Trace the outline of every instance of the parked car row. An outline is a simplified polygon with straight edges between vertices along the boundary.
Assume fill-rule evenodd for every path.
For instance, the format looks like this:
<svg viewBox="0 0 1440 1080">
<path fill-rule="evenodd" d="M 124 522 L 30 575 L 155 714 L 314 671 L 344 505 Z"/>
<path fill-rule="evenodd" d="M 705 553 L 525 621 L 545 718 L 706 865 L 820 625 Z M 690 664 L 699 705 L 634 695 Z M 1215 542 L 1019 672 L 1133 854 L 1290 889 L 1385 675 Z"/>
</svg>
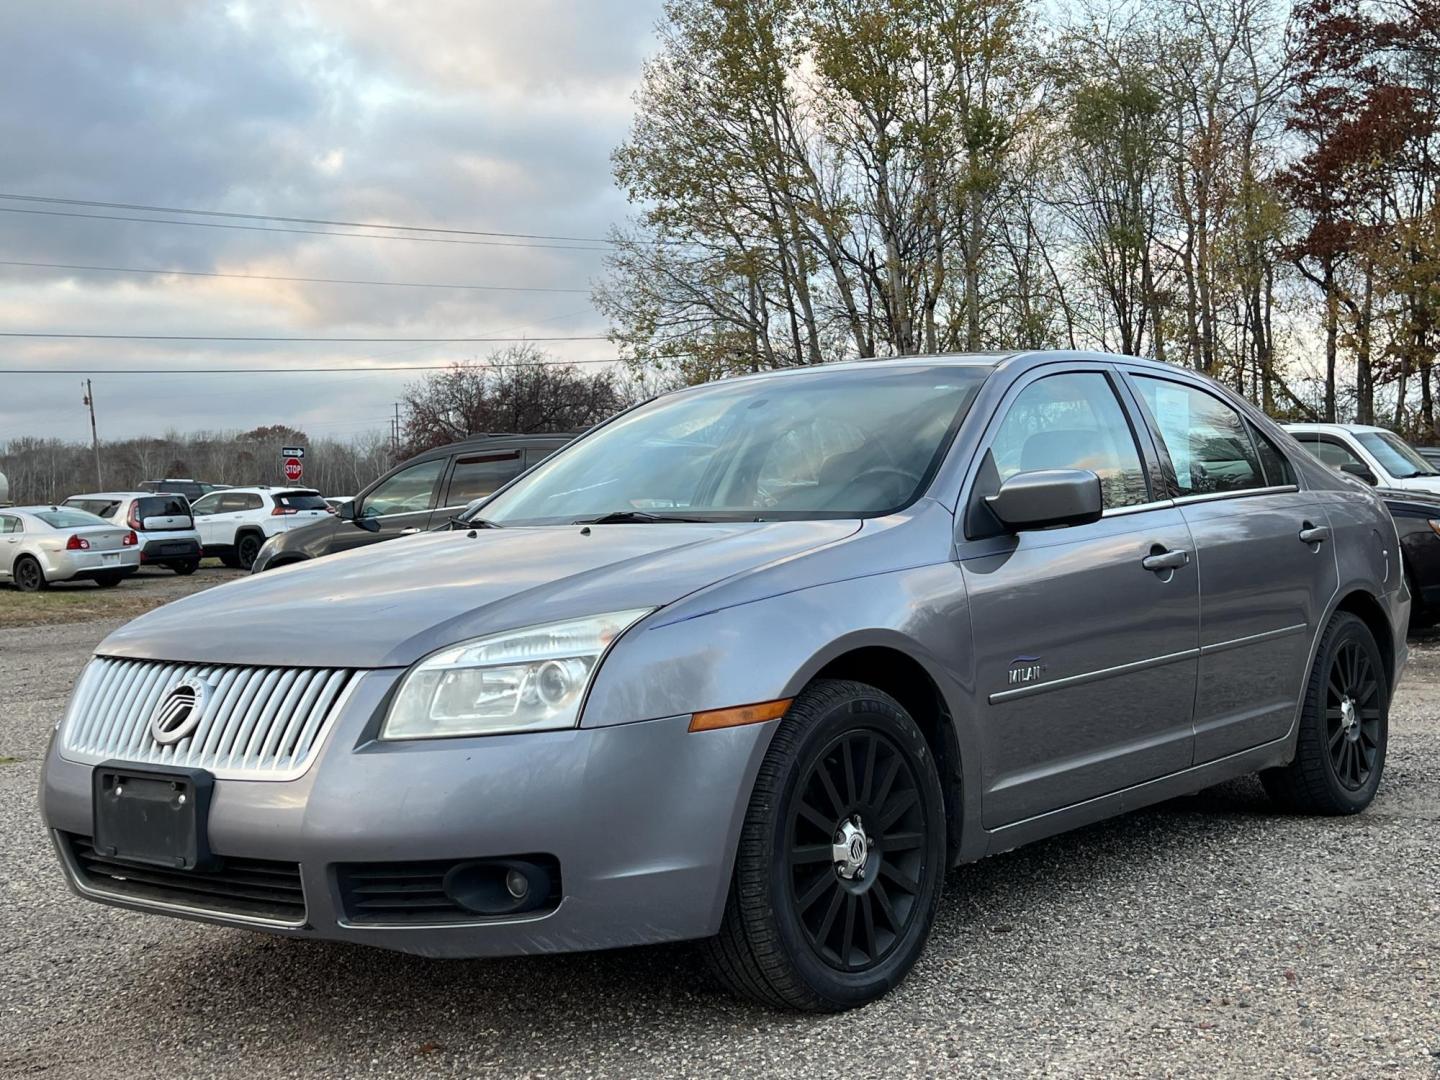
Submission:
<svg viewBox="0 0 1440 1080">
<path fill-rule="evenodd" d="M 22 591 L 38 591 L 55 581 L 89 580 L 102 587 L 114 587 L 139 567 L 139 543 L 136 531 L 103 519 L 85 511 L 67 507 L 26 506 L 0 508 L 0 580 L 8 580 Z"/>
</svg>

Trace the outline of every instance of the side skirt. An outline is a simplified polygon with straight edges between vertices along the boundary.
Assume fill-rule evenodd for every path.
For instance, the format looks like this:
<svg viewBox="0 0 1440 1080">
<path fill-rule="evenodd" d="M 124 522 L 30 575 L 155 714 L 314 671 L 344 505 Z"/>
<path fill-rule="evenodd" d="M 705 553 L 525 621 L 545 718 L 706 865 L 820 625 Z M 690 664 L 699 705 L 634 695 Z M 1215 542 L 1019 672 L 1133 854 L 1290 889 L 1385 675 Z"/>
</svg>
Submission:
<svg viewBox="0 0 1440 1080">
<path fill-rule="evenodd" d="M 986 832 L 987 842 L 983 854 L 992 855 L 1153 804 L 1192 793 L 1237 777 L 1288 763 L 1293 753 L 1293 741 L 1289 735 L 1277 740 L 1216 760 L 1063 808 L 1008 824 Z"/>
</svg>

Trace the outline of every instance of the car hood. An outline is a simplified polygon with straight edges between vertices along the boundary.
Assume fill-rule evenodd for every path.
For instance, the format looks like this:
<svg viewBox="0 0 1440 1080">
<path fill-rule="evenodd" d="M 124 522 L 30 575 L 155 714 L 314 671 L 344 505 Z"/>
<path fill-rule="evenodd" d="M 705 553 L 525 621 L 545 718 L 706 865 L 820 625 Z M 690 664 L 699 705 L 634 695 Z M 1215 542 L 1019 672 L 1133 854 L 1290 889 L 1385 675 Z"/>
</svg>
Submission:
<svg viewBox="0 0 1440 1080">
<path fill-rule="evenodd" d="M 709 585 L 845 538 L 860 529 L 856 520 L 755 523 L 677 523 L 505 529 L 427 533 L 258 574 L 187 597 L 138 618 L 107 637 L 97 650 L 100 654 L 185 662 L 366 668 L 408 665 L 431 651 L 474 636 L 548 621 L 644 607 L 661 607 Z"/>
</svg>

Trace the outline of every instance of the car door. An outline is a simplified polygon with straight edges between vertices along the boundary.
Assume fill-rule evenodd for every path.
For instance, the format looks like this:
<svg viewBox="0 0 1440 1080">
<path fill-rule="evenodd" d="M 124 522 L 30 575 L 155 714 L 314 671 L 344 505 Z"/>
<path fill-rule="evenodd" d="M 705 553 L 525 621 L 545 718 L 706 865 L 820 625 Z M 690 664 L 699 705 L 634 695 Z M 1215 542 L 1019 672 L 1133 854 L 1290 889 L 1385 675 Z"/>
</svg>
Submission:
<svg viewBox="0 0 1440 1080">
<path fill-rule="evenodd" d="M 380 527 L 375 533 L 353 526 L 336 530 L 332 544 L 333 550 L 344 550 L 425 530 L 429 527 L 436 503 L 438 491 L 450 460 L 446 457 L 439 457 L 402 468 L 381 479 L 370 491 L 361 494 L 355 501 L 355 516 L 374 519 Z"/>
<path fill-rule="evenodd" d="M 12 566 L 20 551 L 20 546 L 23 539 L 23 525 L 19 516 L 0 513 L 0 577 L 10 578 Z"/>
<path fill-rule="evenodd" d="M 1151 490 L 1160 478 L 1147 432 L 1135 420 L 1115 371 L 1106 364 L 1060 371 L 1042 368 L 1010 390 L 983 437 L 981 463 L 966 499 L 966 541 L 960 549 L 971 614 L 983 778 L 983 823 L 990 829 L 1101 796 L 1189 767 L 1192 755 L 1192 717 L 1197 661 L 1198 582 L 1189 531 L 1180 512 Z M 1101 477 L 1104 516 L 1091 524 L 989 536 L 975 510 L 1012 475 L 1051 468 L 1087 468 Z"/>
<path fill-rule="evenodd" d="M 216 531 L 215 518 L 219 512 L 220 502 L 223 493 L 216 492 L 202 497 L 191 506 L 191 513 L 196 529 L 200 535 L 202 546 L 207 547 L 215 546 L 219 542 L 215 539 Z"/>
<path fill-rule="evenodd" d="M 1338 580 L 1330 522 L 1321 499 L 1298 486 L 1296 473 L 1278 444 L 1208 387 L 1171 376 L 1131 370 L 1129 376 L 1162 452 L 1168 482 L 1194 539 L 1201 586 L 1199 679 L 1195 706 L 1196 764 L 1210 761 L 1284 737 L 1290 729 L 1308 670 L 1310 647 Z"/>
</svg>

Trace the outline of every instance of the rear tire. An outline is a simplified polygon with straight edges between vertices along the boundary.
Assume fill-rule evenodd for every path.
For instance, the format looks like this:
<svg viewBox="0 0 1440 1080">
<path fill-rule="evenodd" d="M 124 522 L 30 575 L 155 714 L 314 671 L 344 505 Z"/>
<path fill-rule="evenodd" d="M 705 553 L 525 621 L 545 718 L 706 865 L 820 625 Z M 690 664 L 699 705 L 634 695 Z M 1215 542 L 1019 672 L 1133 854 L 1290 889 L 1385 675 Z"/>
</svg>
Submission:
<svg viewBox="0 0 1440 1080">
<path fill-rule="evenodd" d="M 912 968 L 928 937 L 940 897 L 947 852 L 943 793 L 935 761 L 919 727 L 898 702 L 878 689 L 857 682 L 821 680 L 809 686 L 786 712 L 761 764 L 741 834 L 720 933 L 702 945 L 713 973 L 731 991 L 771 1006 L 810 1011 L 837 1011 L 864 1005 L 898 985 Z"/>
<path fill-rule="evenodd" d="M 1268 794 L 1281 805 L 1298 812 L 1325 815 L 1357 814 L 1372 802 L 1382 776 L 1388 740 L 1389 681 L 1378 646 L 1367 624 L 1349 612 L 1336 613 L 1323 635 L 1308 683 L 1299 726 L 1295 757 L 1288 766 L 1263 771 L 1259 776 Z"/>
<path fill-rule="evenodd" d="M 249 571 L 253 565 L 263 543 L 261 538 L 253 534 L 244 534 L 237 539 L 235 548 L 236 558 L 236 564 L 239 568 Z"/>
<path fill-rule="evenodd" d="M 231 550 L 223 553 L 218 556 L 221 562 L 225 567 L 234 569 L 239 568 L 240 564 L 237 555 Z"/>
<path fill-rule="evenodd" d="M 127 575 L 122 571 L 112 571 L 97 575 L 93 580 L 99 588 L 111 588 L 119 585 Z"/>
<path fill-rule="evenodd" d="M 12 566 L 12 579 L 19 592 L 39 592 L 49 587 L 40 563 L 33 556 L 21 555 Z"/>
</svg>

